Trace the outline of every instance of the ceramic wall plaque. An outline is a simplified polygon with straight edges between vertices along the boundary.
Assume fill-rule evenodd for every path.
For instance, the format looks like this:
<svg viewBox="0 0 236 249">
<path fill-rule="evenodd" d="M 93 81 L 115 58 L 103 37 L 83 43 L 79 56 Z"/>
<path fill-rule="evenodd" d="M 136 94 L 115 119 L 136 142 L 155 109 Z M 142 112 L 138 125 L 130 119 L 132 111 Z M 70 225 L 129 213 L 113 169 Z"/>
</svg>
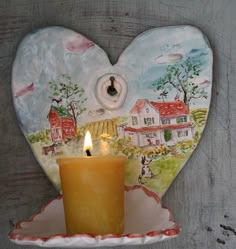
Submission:
<svg viewBox="0 0 236 249">
<path fill-rule="evenodd" d="M 127 156 L 128 160 L 126 167 L 126 186 L 139 185 L 149 189 L 162 197 L 195 149 L 203 132 L 208 115 L 211 96 L 212 80 L 212 67 L 213 61 L 211 49 L 207 40 L 199 29 L 189 26 L 173 26 L 168 27 L 151 29 L 139 35 L 122 53 L 117 63 L 112 65 L 109 60 L 106 53 L 98 46 L 82 35 L 71 30 L 60 27 L 48 27 L 29 34 L 22 41 L 18 49 L 13 68 L 12 79 L 12 86 L 14 103 L 20 126 L 31 148 L 39 163 L 56 188 L 60 190 L 59 170 L 55 159 L 64 156 L 83 156 L 83 140 L 86 130 L 91 131 L 93 142 L 93 155 L 120 154 Z"/>
</svg>

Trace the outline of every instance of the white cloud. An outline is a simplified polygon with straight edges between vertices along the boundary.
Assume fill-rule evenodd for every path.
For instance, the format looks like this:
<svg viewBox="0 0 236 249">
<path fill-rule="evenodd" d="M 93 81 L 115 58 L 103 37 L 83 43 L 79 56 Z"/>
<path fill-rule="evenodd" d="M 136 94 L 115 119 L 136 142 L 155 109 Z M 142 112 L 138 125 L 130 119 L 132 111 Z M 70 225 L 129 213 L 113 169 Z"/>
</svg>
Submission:
<svg viewBox="0 0 236 249">
<path fill-rule="evenodd" d="M 164 64 L 175 63 L 181 61 L 183 59 L 183 55 L 178 53 L 174 53 L 176 54 L 170 54 L 158 56 L 159 57 L 155 58 L 155 61 L 159 64 Z"/>
</svg>

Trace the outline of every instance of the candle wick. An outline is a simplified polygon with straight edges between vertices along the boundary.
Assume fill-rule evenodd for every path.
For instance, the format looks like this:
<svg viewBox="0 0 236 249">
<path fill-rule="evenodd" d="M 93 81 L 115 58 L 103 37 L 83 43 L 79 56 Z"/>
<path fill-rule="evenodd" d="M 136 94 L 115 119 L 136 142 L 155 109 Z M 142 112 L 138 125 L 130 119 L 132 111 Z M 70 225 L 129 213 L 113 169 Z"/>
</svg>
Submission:
<svg viewBox="0 0 236 249">
<path fill-rule="evenodd" d="M 87 156 L 92 156 L 90 150 L 88 149 L 84 152 L 86 152 Z"/>
</svg>

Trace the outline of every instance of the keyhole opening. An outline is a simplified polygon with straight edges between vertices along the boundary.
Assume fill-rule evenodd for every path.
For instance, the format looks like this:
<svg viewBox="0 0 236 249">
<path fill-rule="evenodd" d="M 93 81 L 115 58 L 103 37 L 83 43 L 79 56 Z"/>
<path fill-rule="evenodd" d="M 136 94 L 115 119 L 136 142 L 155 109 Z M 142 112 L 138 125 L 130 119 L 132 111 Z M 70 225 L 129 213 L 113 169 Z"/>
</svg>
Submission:
<svg viewBox="0 0 236 249">
<path fill-rule="evenodd" d="M 107 89 L 107 93 L 112 96 L 114 96 L 118 93 L 115 87 L 114 86 L 115 77 L 113 76 L 112 76 L 109 78 L 111 82 L 111 84 Z"/>
</svg>

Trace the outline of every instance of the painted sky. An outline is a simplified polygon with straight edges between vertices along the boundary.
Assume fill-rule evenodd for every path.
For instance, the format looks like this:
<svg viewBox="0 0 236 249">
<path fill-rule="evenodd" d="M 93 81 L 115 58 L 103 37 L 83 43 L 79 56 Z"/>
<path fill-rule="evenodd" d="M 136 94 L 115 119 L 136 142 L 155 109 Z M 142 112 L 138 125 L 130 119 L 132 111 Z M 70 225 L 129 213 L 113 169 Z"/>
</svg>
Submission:
<svg viewBox="0 0 236 249">
<path fill-rule="evenodd" d="M 196 81 L 200 84 L 201 80 L 206 82 L 205 89 L 208 93 L 208 99 L 198 99 L 191 102 L 192 106 L 209 107 L 210 101 L 212 81 L 212 53 L 207 40 L 199 30 L 190 26 L 178 26 L 174 27 L 157 28 L 147 31 L 138 36 L 124 51 L 115 65 L 111 65 L 105 52 L 94 43 L 83 36 L 70 30 L 60 27 L 52 27 L 39 30 L 26 36 L 19 46 L 13 67 L 12 80 L 12 86 L 14 102 L 17 114 L 21 127 L 25 133 L 31 133 L 49 127 L 47 116 L 52 102 L 51 100 L 52 94 L 47 83 L 53 80 L 59 82 L 60 76 L 63 74 L 69 75 L 74 83 L 77 83 L 84 88 L 88 99 L 85 104 L 87 110 L 80 116 L 78 121 L 82 123 L 92 121 L 98 119 L 104 119 L 128 114 L 128 113 L 138 98 L 146 98 L 153 101 L 162 101 L 156 92 L 153 91 L 152 84 L 156 82 L 160 77 L 164 76 L 168 65 L 179 64 L 188 58 L 195 62 L 200 62 L 202 70 L 199 77 Z M 88 112 L 103 108 L 96 99 L 95 92 L 96 83 L 99 78 L 108 73 L 113 73 L 118 74 L 126 80 L 128 87 L 128 93 L 124 105 L 118 110 L 101 112 L 103 116 L 95 117 L 88 116 Z M 26 91 L 24 95 L 18 97 L 14 97 L 16 93 L 33 83 L 34 87 L 32 91 Z M 172 101 L 176 95 L 176 91 L 172 90 L 165 101 Z"/>
</svg>

